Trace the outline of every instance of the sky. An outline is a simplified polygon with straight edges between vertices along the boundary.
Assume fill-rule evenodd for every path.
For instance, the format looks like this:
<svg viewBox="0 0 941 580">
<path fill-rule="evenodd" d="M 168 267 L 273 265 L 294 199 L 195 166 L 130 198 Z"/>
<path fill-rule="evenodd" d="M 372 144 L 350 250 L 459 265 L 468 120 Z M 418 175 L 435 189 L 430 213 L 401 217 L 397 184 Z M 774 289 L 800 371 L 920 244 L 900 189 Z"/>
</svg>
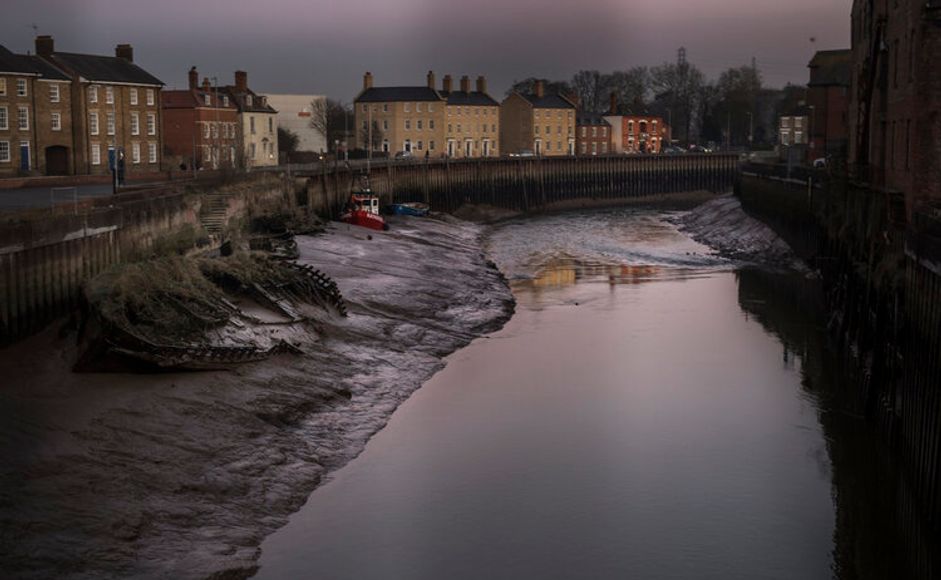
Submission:
<svg viewBox="0 0 941 580">
<path fill-rule="evenodd" d="M 533 76 L 564 80 L 580 69 L 620 70 L 675 61 L 678 47 L 686 47 L 688 60 L 714 79 L 725 68 L 749 64 L 754 56 L 768 86 L 807 82 L 807 64 L 816 50 L 849 48 L 851 0 L 254 0 L 249 3 L 225 0 L 3 0 L 4 16 L 0 23 L 0 44 L 15 52 L 33 51 L 35 33 L 53 35 L 58 51 L 112 54 L 116 43 L 132 43 L 136 62 L 172 88 L 185 88 L 188 68 L 195 65 L 202 76 L 218 78 L 219 83 L 231 84 L 234 70 L 247 70 L 249 85 L 258 93 L 324 94 L 342 101 L 351 101 L 362 87 L 362 74 L 368 70 L 374 74 L 375 85 L 424 85 L 427 70 L 435 70 L 439 84 L 443 76 L 487 76 L 489 92 L 499 98 L 515 80 Z"/>
</svg>

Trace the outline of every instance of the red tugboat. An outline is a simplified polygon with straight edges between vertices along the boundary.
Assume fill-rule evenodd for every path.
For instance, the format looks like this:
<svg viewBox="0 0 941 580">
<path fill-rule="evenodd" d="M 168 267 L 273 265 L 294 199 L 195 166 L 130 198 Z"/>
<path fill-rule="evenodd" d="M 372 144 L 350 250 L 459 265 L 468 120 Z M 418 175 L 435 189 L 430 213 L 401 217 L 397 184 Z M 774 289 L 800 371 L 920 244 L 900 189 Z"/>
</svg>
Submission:
<svg viewBox="0 0 941 580">
<path fill-rule="evenodd" d="M 368 183 L 368 179 L 364 176 L 363 184 L 359 191 L 351 193 L 351 197 L 346 211 L 340 216 L 340 221 L 350 224 L 381 231 L 390 229 L 383 218 L 379 213 L 379 198 L 371 192 Z"/>
</svg>

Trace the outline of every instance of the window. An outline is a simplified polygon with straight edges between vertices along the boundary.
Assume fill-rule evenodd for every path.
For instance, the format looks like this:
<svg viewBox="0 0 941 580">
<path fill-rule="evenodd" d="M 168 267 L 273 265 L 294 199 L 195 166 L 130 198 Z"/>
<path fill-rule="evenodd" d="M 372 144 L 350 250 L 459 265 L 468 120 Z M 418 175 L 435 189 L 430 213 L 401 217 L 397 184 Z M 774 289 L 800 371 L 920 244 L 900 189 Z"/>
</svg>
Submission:
<svg viewBox="0 0 941 580">
<path fill-rule="evenodd" d="M 434 119 L 429 119 L 428 124 L 429 129 L 434 129 L 435 127 L 435 123 Z"/>
<path fill-rule="evenodd" d="M 361 107 L 362 112 L 365 113 L 367 112 L 367 105 L 365 104 L 364 103 Z"/>
<path fill-rule="evenodd" d="M 203 123 L 203 137 L 204 139 L 208 139 L 210 135 L 210 128 L 209 123 Z"/>
<path fill-rule="evenodd" d="M 18 78 L 16 81 L 17 87 L 17 96 L 22 97 L 26 97 L 28 93 L 27 92 L 27 79 Z"/>
<path fill-rule="evenodd" d="M 540 127 L 537 125 L 534 126 L 534 131 L 536 135 L 539 135 L 540 133 Z"/>
<path fill-rule="evenodd" d="M 629 134 L 633 134 L 634 132 L 634 123 L 633 121 L 629 121 L 628 124 L 628 132 Z"/>
<path fill-rule="evenodd" d="M 90 146 L 90 153 L 91 161 L 92 165 L 101 165 L 101 156 L 100 145 L 97 143 L 92 143 Z"/>
<path fill-rule="evenodd" d="M 433 103 L 428 103 L 428 107 L 427 108 L 428 112 L 434 112 Z"/>
<path fill-rule="evenodd" d="M 0 109 L 0 130 L 8 130 L 9 126 L 8 125 L 8 111 L 6 106 L 2 106 Z"/>
<path fill-rule="evenodd" d="M 93 104 L 98 102 L 98 87 L 93 85 L 88 87 L 88 101 Z"/>
<path fill-rule="evenodd" d="M 0 141 L 0 162 L 5 162 L 7 163 L 11 161 L 10 145 L 9 141 Z"/>
<path fill-rule="evenodd" d="M 217 139 L 219 135 L 218 129 L 218 125 L 214 123 L 211 125 L 212 133 L 212 138 Z"/>
<path fill-rule="evenodd" d="M 389 127 L 389 124 L 387 119 L 384 119 L 383 122 L 383 130 L 387 131 Z"/>
<path fill-rule="evenodd" d="M 562 143 L 563 142 L 559 141 L 557 143 L 557 150 L 561 152 L 562 151 L 563 151 Z"/>
<path fill-rule="evenodd" d="M 54 131 L 61 131 L 61 112 L 51 112 L 51 129 Z"/>
<path fill-rule="evenodd" d="M 383 105 L 383 112 L 387 113 L 388 111 L 388 105 L 389 104 L 385 103 Z"/>
<path fill-rule="evenodd" d="M 457 125 L 457 131 L 458 133 L 462 132 L 462 127 L 460 123 L 458 124 Z"/>
<path fill-rule="evenodd" d="M 256 144 L 251 142 L 250 147 L 250 158 L 254 159 L 256 156 Z"/>
<path fill-rule="evenodd" d="M 132 88 L 130 89 L 129 90 L 129 97 L 130 105 L 138 105 L 138 92 L 136 88 Z"/>
<path fill-rule="evenodd" d="M 18 126 L 19 130 L 24 131 L 29 130 L 29 108 L 25 106 L 20 106 L 22 107 L 18 107 Z"/>
<path fill-rule="evenodd" d="M 417 122 L 417 130 L 422 130 L 423 128 L 423 121 L 420 119 L 418 119 Z"/>
<path fill-rule="evenodd" d="M 607 153 L 607 143 L 602 143 L 602 153 L 605 154 Z"/>
<path fill-rule="evenodd" d="M 581 128 L 581 135 L 582 137 L 586 137 L 587 135 L 587 127 L 583 126 Z"/>
<path fill-rule="evenodd" d="M 406 119 L 405 121 L 405 125 L 404 126 L 405 130 L 410 130 L 411 128 L 411 121 L 410 119 Z"/>
<path fill-rule="evenodd" d="M 597 127 L 592 126 L 592 137 L 597 137 Z"/>
<path fill-rule="evenodd" d="M 492 133 L 496 133 L 496 126 L 497 125 L 493 124 L 491 126 L 491 131 Z"/>
<path fill-rule="evenodd" d="M 92 135 L 99 135 L 99 120 L 97 112 L 91 112 L 89 115 L 89 133 Z"/>
<path fill-rule="evenodd" d="M 551 149 L 551 141 L 547 141 L 546 144 L 546 151 L 550 151 Z"/>
<path fill-rule="evenodd" d="M 154 142 L 148 142 L 148 159 L 149 163 L 154 164 L 152 163 L 157 163 L 157 144 Z"/>
<path fill-rule="evenodd" d="M 429 141 L 429 149 L 430 151 L 434 151 L 435 149 L 435 142 L 436 141 L 433 140 Z"/>
<path fill-rule="evenodd" d="M 583 140 L 582 143 L 582 155 L 583 155 L 588 152 L 588 143 L 585 143 Z"/>
<path fill-rule="evenodd" d="M 536 119 L 539 119 L 540 117 L 540 113 L 537 109 L 534 114 Z"/>
<path fill-rule="evenodd" d="M 138 113 L 135 112 L 131 114 L 131 135 L 140 135 L 139 117 Z"/>
<path fill-rule="evenodd" d="M 273 125 L 273 117 L 269 116 L 268 121 L 268 130 L 269 134 L 274 132 Z"/>
<path fill-rule="evenodd" d="M 453 126 L 452 124 L 448 124 L 448 133 L 452 133 L 453 131 Z"/>
<path fill-rule="evenodd" d="M 424 145 L 422 140 L 419 140 L 417 143 L 417 150 L 421 151 L 422 150 Z"/>
<path fill-rule="evenodd" d="M 138 142 L 132 142 L 132 164 L 139 164 L 141 160 L 141 156 L 140 143 Z"/>
<path fill-rule="evenodd" d="M 106 113 L 106 130 L 108 135 L 115 135 L 115 113 L 110 111 Z"/>
<path fill-rule="evenodd" d="M 57 83 L 49 84 L 49 90 L 50 102 L 55 103 L 60 102 L 60 88 Z"/>
<path fill-rule="evenodd" d="M 204 105 L 207 106 L 211 106 L 211 97 L 208 93 L 204 95 Z"/>
<path fill-rule="evenodd" d="M 156 135 L 156 113 L 147 113 L 147 135 Z"/>
<path fill-rule="evenodd" d="M 6 78 L 0 78 L 0 96 L 6 96 L 7 93 L 7 89 Z"/>
<path fill-rule="evenodd" d="M 546 124 L 545 131 L 546 135 L 551 135 L 551 126 L 547 125 Z"/>
<path fill-rule="evenodd" d="M 596 155 L 597 153 L 597 144 L 596 142 L 592 142 L 592 155 Z"/>
<path fill-rule="evenodd" d="M 146 94 L 146 104 L 149 106 L 153 106 L 155 103 L 155 94 L 153 89 L 147 89 Z"/>
<path fill-rule="evenodd" d="M 250 133 L 254 135 L 256 133 L 255 120 L 254 116 L 250 117 Z M 366 126 L 366 121 L 364 121 L 364 129 Z"/>
<path fill-rule="evenodd" d="M 223 95 L 222 99 L 223 103 L 223 106 L 228 107 L 229 105 L 229 98 L 227 95 Z"/>
<path fill-rule="evenodd" d="M 109 86 L 105 86 L 105 100 L 106 104 L 114 104 L 114 94 L 113 87 Z"/>
<path fill-rule="evenodd" d="M 421 103 L 416 103 L 416 109 L 415 109 L 418 113 L 422 112 L 422 107 Z M 421 149 L 421 147 L 418 148 Z"/>
<path fill-rule="evenodd" d="M 410 103 L 404 103 L 404 112 L 410 112 Z"/>
</svg>

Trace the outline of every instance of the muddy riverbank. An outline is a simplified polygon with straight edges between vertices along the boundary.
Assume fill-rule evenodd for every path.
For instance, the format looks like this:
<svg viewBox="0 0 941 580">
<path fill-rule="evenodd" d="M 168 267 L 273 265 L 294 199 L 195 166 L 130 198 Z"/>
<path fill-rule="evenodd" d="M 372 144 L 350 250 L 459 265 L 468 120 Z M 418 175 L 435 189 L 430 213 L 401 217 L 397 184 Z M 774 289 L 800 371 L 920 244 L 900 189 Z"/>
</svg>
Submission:
<svg viewBox="0 0 941 580">
<path fill-rule="evenodd" d="M 254 571 L 261 539 L 284 523 L 327 473 L 347 463 L 386 422 L 394 409 L 443 365 L 442 358 L 476 338 L 500 328 L 513 312 L 514 303 L 505 280 L 481 250 L 482 227 L 455 220 L 394 219 L 392 231 L 379 233 L 333 224 L 323 236 L 298 238 L 301 259 L 335 278 L 349 306 L 349 318 L 323 316 L 316 333 L 293 333 L 305 355 L 284 355 L 224 372 L 154 375 L 77 375 L 69 372 L 76 356 L 74 335 L 61 336 L 56 327 L 0 352 L 0 456 L 0 567 L 6 576 L 30 578 L 172 577 L 176 578 L 241 577 Z"/>
</svg>

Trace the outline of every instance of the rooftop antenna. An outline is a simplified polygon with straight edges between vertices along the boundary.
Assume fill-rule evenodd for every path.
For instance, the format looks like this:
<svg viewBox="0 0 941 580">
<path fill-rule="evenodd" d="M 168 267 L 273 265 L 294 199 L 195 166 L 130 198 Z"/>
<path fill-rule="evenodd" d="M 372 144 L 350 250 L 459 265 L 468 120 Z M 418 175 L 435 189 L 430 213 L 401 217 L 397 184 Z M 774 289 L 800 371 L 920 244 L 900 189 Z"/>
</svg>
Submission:
<svg viewBox="0 0 941 580">
<path fill-rule="evenodd" d="M 38 27 L 36 23 L 32 23 L 30 26 L 33 30 L 34 36 L 38 36 Z"/>
</svg>

